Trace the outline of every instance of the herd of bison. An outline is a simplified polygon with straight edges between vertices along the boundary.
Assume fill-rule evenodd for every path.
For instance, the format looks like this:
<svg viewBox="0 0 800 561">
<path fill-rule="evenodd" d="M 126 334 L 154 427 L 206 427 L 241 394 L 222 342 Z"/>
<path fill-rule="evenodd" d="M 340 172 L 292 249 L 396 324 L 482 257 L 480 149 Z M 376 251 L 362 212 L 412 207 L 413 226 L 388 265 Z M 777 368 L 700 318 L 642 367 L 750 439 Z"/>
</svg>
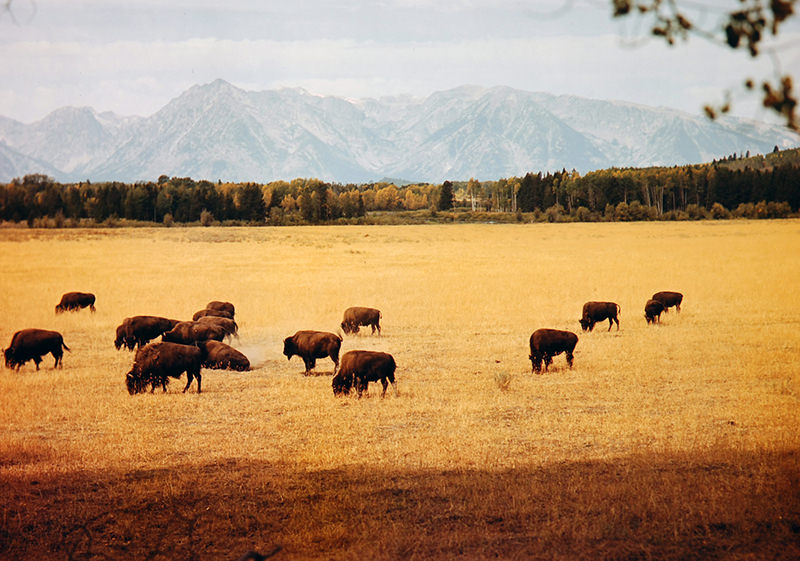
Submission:
<svg viewBox="0 0 800 561">
<path fill-rule="evenodd" d="M 197 378 L 197 392 L 201 393 L 201 368 L 247 371 L 251 364 L 244 354 L 224 342 L 238 336 L 234 305 L 229 302 L 213 301 L 194 314 L 190 322 L 155 316 L 134 316 L 125 318 L 116 330 L 115 348 L 136 350 L 133 366 L 126 376 L 126 386 L 131 395 L 161 387 L 165 392 L 170 378 L 179 378 L 185 371 L 187 379 L 184 393 Z M 388 353 L 362 350 L 348 351 L 339 359 L 342 336 L 328 332 L 304 330 L 284 339 L 283 353 L 289 360 L 297 354 L 304 362 L 306 376 L 315 366 L 316 360 L 328 357 L 334 362 L 332 386 L 335 396 L 347 395 L 354 390 L 360 398 L 367 389 L 369 382 L 381 382 L 384 396 L 390 382 L 396 394 L 395 374 L 396 366 L 394 358 Z M 51 353 L 55 360 L 54 367 L 63 367 L 63 350 L 70 351 L 59 332 L 40 329 L 24 329 L 14 333 L 10 345 L 4 352 L 6 367 L 19 369 L 26 361 L 34 360 L 37 371 L 44 355 Z M 530 357 L 533 372 L 541 373 L 542 362 L 546 372 L 554 357 L 563 353 L 571 369 L 578 336 L 570 331 L 543 328 L 535 331 L 530 338 Z M 619 305 L 612 302 L 585 302 L 579 323 L 583 331 L 592 331 L 596 323 L 608 320 L 610 330 L 615 323 L 619 331 Z M 361 327 L 369 327 L 380 335 L 381 312 L 375 308 L 351 307 L 344 312 L 341 328 L 345 334 L 358 333 Z M 644 307 L 646 323 L 659 323 L 661 314 L 674 306 L 679 312 L 683 296 L 680 292 L 656 292 Z M 95 312 L 95 294 L 79 292 L 65 293 L 54 312 L 77 311 L 86 307 Z"/>
</svg>

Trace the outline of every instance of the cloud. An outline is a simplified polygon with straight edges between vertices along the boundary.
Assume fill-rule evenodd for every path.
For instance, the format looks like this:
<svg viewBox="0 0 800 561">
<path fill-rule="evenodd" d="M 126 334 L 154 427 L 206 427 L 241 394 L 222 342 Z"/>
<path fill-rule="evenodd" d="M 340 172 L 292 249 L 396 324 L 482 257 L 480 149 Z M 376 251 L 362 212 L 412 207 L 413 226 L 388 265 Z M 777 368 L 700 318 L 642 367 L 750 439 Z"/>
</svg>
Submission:
<svg viewBox="0 0 800 561">
<path fill-rule="evenodd" d="M 150 115 L 192 85 L 220 78 L 250 89 L 302 86 L 316 93 L 352 97 L 372 97 L 407 93 L 423 95 L 469 83 L 487 86 L 504 85 L 527 90 L 631 101 L 651 105 L 663 105 L 698 112 L 703 103 L 717 99 L 724 89 L 736 86 L 746 73 L 764 75 L 764 62 L 703 42 L 671 49 L 652 41 L 636 48 L 623 47 L 617 34 L 597 36 L 477 37 L 473 38 L 382 41 L 344 37 L 295 40 L 267 39 L 230 39 L 206 37 L 177 40 L 121 40 L 108 42 L 39 40 L 0 43 L 0 97 L 5 115 L 28 121 L 40 118 L 47 112 L 64 105 L 89 105 L 100 111 L 109 110 L 122 114 Z M 711 99 L 697 99 L 698 91 L 711 93 L 716 89 L 721 93 Z"/>
</svg>

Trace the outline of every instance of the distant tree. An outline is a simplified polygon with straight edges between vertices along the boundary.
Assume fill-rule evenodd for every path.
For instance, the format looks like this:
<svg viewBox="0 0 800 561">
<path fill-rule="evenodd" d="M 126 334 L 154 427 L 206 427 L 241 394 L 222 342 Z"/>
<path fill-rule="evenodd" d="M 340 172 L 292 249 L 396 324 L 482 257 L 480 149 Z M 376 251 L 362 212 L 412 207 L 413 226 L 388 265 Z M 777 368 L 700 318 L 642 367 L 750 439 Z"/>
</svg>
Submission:
<svg viewBox="0 0 800 561">
<path fill-rule="evenodd" d="M 251 222 L 264 222 L 266 218 L 266 213 L 267 209 L 260 186 L 254 183 L 247 183 L 241 190 L 239 194 L 239 212 L 242 219 Z"/>
<path fill-rule="evenodd" d="M 449 181 L 445 181 L 442 185 L 439 194 L 437 209 L 440 210 L 451 210 L 454 205 L 454 193 L 452 183 Z"/>
</svg>

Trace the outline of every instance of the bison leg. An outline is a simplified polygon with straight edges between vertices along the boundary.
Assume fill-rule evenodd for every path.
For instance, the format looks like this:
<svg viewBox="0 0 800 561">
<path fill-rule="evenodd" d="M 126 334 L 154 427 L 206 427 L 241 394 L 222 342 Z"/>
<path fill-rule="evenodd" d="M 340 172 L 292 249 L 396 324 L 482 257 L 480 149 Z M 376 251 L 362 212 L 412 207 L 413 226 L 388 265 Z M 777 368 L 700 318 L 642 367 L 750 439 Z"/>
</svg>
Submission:
<svg viewBox="0 0 800 561">
<path fill-rule="evenodd" d="M 40 368 L 40 364 L 42 360 L 42 358 L 40 357 L 33 357 L 34 362 L 35 362 L 37 372 Z"/>
<path fill-rule="evenodd" d="M 549 368 L 549 366 L 552 362 L 553 359 L 551 355 L 547 353 L 546 352 L 543 356 L 544 364 L 545 368 L 545 372 L 547 372 Z"/>
<path fill-rule="evenodd" d="M 54 368 L 59 367 L 63 368 L 63 353 L 58 353 L 54 351 L 52 354 L 53 354 L 55 360 L 54 367 Z"/>
<path fill-rule="evenodd" d="M 573 365 L 573 361 L 574 357 L 572 351 L 567 351 L 566 354 L 566 360 L 569 367 L 571 369 Z"/>
<path fill-rule="evenodd" d="M 384 398 L 389 384 L 387 379 L 382 377 L 381 381 L 383 389 L 382 391 L 381 398 Z"/>
</svg>

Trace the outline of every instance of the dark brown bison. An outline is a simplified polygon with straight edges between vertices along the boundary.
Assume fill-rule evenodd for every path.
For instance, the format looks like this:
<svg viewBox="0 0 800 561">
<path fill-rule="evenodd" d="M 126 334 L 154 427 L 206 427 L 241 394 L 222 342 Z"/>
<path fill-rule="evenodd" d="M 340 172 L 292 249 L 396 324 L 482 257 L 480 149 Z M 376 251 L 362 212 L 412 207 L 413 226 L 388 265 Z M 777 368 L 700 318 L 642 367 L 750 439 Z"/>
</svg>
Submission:
<svg viewBox="0 0 800 561">
<path fill-rule="evenodd" d="M 232 319 L 235 315 L 235 308 L 233 304 L 229 302 L 215 301 L 211 301 L 206 305 L 206 309 L 216 310 L 220 310 L 229 313 Z"/>
<path fill-rule="evenodd" d="M 617 324 L 617 331 L 619 327 L 618 313 L 621 311 L 619 305 L 613 302 L 586 302 L 583 307 L 580 323 L 583 331 L 592 331 L 596 323 L 608 319 L 609 323 L 609 332 L 614 322 Z"/>
<path fill-rule="evenodd" d="M 283 354 L 290 360 L 296 354 L 304 360 L 306 376 L 315 367 L 316 359 L 330 357 L 334 363 L 334 375 L 339 366 L 339 354 L 342 338 L 332 333 L 306 330 L 296 332 L 293 336 L 285 338 Z"/>
<path fill-rule="evenodd" d="M 648 324 L 653 323 L 660 323 L 660 319 L 661 313 L 665 311 L 664 305 L 658 300 L 651 299 L 647 301 L 644 309 L 645 317 Z"/>
<path fill-rule="evenodd" d="M 49 353 L 55 358 L 54 367 L 63 367 L 63 350 L 70 350 L 65 344 L 62 336 L 59 332 L 39 329 L 26 329 L 15 332 L 8 348 L 4 350 L 4 355 L 6 367 L 19 369 L 26 361 L 34 360 L 38 371 L 43 356 Z"/>
<path fill-rule="evenodd" d="M 229 319 L 233 319 L 233 315 L 227 311 L 214 309 L 203 309 L 203 310 L 196 311 L 192 318 L 194 322 L 204 317 L 220 317 Z"/>
<path fill-rule="evenodd" d="M 89 307 L 92 313 L 96 311 L 94 304 L 96 299 L 94 294 L 79 292 L 68 292 L 63 295 L 60 302 L 55 307 L 55 313 L 61 313 L 65 311 L 77 311 L 83 308 Z"/>
<path fill-rule="evenodd" d="M 203 366 L 212 369 L 226 369 L 231 370 L 246 371 L 250 370 L 250 363 L 247 357 L 243 353 L 224 343 L 212 340 L 199 342 L 198 345 L 204 353 Z"/>
<path fill-rule="evenodd" d="M 226 331 L 220 326 L 209 323 L 198 321 L 185 321 L 177 323 L 170 331 L 165 332 L 162 336 L 162 341 L 167 342 L 178 343 L 186 345 L 192 345 L 198 342 L 211 339 L 221 341 L 226 335 Z"/>
<path fill-rule="evenodd" d="M 131 395 L 144 392 L 149 384 L 152 393 L 157 386 L 161 386 L 165 392 L 169 377 L 179 378 L 183 372 L 187 372 L 187 383 L 182 392 L 186 392 L 195 377 L 197 381 L 197 393 L 201 393 L 201 370 L 203 359 L 203 351 L 195 345 L 185 345 L 168 342 L 157 342 L 148 344 L 137 351 L 132 369 L 126 374 L 126 386 Z"/>
<path fill-rule="evenodd" d="M 380 381 L 383 389 L 380 397 L 384 397 L 389 383 L 391 383 L 396 396 L 397 390 L 395 379 L 396 364 L 394 358 L 388 353 L 373 351 L 355 350 L 346 352 L 342 357 L 339 371 L 334 377 L 332 383 L 334 395 L 348 395 L 351 389 L 355 389 L 359 398 L 361 397 L 363 392 L 367 391 L 368 383 Z"/>
<path fill-rule="evenodd" d="M 116 337 L 114 343 L 117 350 L 124 346 L 129 350 L 133 350 L 138 347 L 142 347 L 149 342 L 175 327 L 180 321 L 157 316 L 141 315 L 125 318 L 116 330 Z"/>
<path fill-rule="evenodd" d="M 669 308 L 674 306 L 678 312 L 680 312 L 683 295 L 679 292 L 663 291 L 653 294 L 652 300 L 656 300 L 662 303 L 664 307 L 664 312 L 667 313 Z"/>
<path fill-rule="evenodd" d="M 366 307 L 351 307 L 345 310 L 341 327 L 345 334 L 358 333 L 360 326 L 371 326 L 373 335 L 377 329 L 379 336 L 381 331 L 380 320 L 382 316 L 380 310 Z"/>
<path fill-rule="evenodd" d="M 238 337 L 238 326 L 234 320 L 223 317 L 215 316 L 204 316 L 195 321 L 197 322 L 215 325 L 222 328 L 227 336 L 234 336 Z"/>
<path fill-rule="evenodd" d="M 566 353 L 566 360 L 569 367 L 572 368 L 574 355 L 573 354 L 576 345 L 578 341 L 578 336 L 571 332 L 552 329 L 538 329 L 530 336 L 530 359 L 532 363 L 532 372 L 541 372 L 541 365 L 543 360 L 546 372 L 552 361 L 552 358 L 562 353 Z"/>
</svg>

